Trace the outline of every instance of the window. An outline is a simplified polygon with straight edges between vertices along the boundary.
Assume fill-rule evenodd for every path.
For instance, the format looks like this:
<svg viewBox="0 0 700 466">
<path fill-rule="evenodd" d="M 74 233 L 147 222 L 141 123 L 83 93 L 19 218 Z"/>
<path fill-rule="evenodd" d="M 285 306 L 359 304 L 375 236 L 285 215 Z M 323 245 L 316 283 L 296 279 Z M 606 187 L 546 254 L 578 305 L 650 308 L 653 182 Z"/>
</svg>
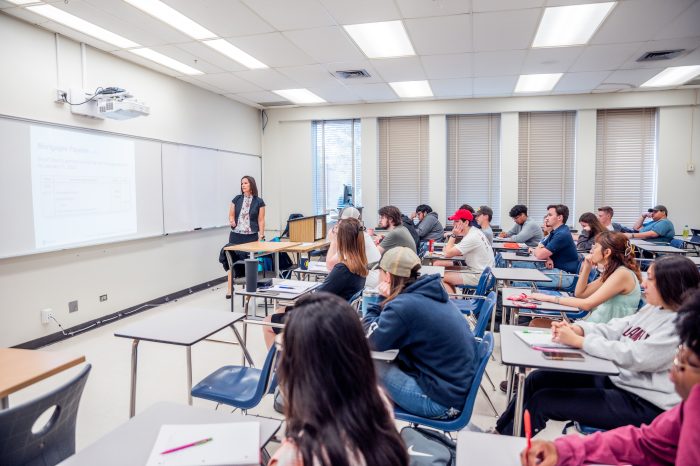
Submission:
<svg viewBox="0 0 700 466">
<path fill-rule="evenodd" d="M 378 118 L 378 124 L 379 152 L 378 181 L 379 206 L 393 205 L 399 208 L 402 213 L 409 213 L 414 211 L 416 206 L 428 202 L 428 177 L 429 173 L 428 156 L 428 116 L 423 116 L 410 117 Z"/>
<path fill-rule="evenodd" d="M 575 175 L 575 123 L 576 113 L 572 112 L 553 112 L 519 113 L 518 203 L 528 206 L 528 215 L 538 221 L 544 217 L 547 205 L 562 203 L 569 208 L 570 215 L 567 224 L 573 225 L 576 219 L 572 218 L 575 211 L 574 201 Z"/>
<path fill-rule="evenodd" d="M 360 119 L 347 120 L 315 121 L 312 124 L 312 131 L 314 166 L 314 210 L 316 214 L 324 214 L 327 210 L 342 207 L 345 186 L 349 186 L 352 194 L 352 204 L 361 206 L 361 167 L 360 146 L 361 140 Z"/>
<path fill-rule="evenodd" d="M 657 112 L 653 107 L 644 109 L 598 110 L 597 116 L 596 174 L 595 179 L 595 207 L 610 206 L 614 209 L 614 221 L 630 227 L 641 213 L 656 203 Z"/>
<path fill-rule="evenodd" d="M 490 206 L 494 213 L 492 223 L 500 226 L 500 147 L 499 143 L 500 123 L 500 114 L 490 114 L 488 115 L 455 115 L 447 117 L 447 210 L 449 215 L 466 202 L 476 209 L 482 205 Z"/>
</svg>

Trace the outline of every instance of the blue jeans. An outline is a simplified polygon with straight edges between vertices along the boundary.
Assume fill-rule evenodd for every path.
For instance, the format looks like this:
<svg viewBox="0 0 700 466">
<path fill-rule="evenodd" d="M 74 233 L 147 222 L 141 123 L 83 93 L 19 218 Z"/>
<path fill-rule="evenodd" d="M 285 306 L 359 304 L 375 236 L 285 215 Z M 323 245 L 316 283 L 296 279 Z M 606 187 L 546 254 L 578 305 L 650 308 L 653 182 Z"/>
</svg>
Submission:
<svg viewBox="0 0 700 466">
<path fill-rule="evenodd" d="M 430 399 L 423 391 L 417 383 L 415 379 L 402 371 L 395 363 L 388 363 L 379 361 L 375 363 L 377 374 L 395 404 L 408 412 L 422 417 L 436 419 L 447 419 L 456 417 L 460 411 L 454 408 L 448 408 Z"/>
<path fill-rule="evenodd" d="M 515 261 L 512 265 L 513 268 L 529 268 L 538 269 L 552 280 L 551 282 L 537 282 L 536 284 L 537 288 L 545 289 L 564 290 L 569 290 L 573 285 L 575 276 L 557 268 L 547 269 L 543 267 L 538 267 L 536 263 L 532 262 L 523 262 Z M 530 287 L 531 282 L 513 282 L 512 287 Z"/>
</svg>

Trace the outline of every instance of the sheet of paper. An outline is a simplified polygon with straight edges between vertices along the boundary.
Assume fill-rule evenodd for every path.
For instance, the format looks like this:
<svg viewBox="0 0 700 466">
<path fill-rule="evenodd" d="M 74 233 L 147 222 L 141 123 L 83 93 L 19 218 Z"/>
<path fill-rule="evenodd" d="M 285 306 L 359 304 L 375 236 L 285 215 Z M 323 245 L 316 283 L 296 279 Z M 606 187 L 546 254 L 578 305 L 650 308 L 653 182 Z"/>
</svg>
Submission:
<svg viewBox="0 0 700 466">
<path fill-rule="evenodd" d="M 162 425 L 152 451 L 146 466 L 219 466 L 234 465 L 239 466 L 258 465 L 260 457 L 260 422 L 241 422 L 239 423 L 202 424 L 177 425 L 173 424 Z M 166 454 L 161 453 L 170 449 L 208 438 L 212 438 L 209 442 Z"/>
<path fill-rule="evenodd" d="M 547 330 L 519 330 L 514 332 L 518 337 L 531 347 L 550 348 L 572 348 L 572 347 L 564 344 L 553 342 L 552 339 L 551 331 Z"/>
</svg>

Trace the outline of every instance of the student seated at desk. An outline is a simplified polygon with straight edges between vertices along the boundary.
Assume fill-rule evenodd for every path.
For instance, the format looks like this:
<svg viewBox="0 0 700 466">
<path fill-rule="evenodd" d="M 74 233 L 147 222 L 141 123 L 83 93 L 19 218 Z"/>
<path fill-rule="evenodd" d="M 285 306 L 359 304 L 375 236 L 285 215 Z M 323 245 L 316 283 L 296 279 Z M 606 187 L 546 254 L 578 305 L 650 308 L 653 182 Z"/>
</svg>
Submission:
<svg viewBox="0 0 700 466">
<path fill-rule="evenodd" d="M 415 222 L 416 217 L 418 221 L 415 228 L 421 242 L 425 242 L 430 240 L 434 240 L 438 241 L 442 239 L 444 229 L 438 218 L 438 214 L 431 209 L 430 205 L 422 204 L 416 207 L 415 212 L 411 214 L 410 218 Z"/>
<path fill-rule="evenodd" d="M 347 301 L 365 287 L 365 278 L 368 274 L 367 263 L 364 246 L 363 228 L 359 221 L 353 218 L 342 220 L 338 225 L 337 241 L 338 245 L 337 250 L 339 260 L 324 281 L 315 291 L 325 291 L 336 295 Z M 286 307 L 279 307 L 273 315 L 265 317 L 264 321 L 279 324 L 284 323 L 286 316 Z M 268 348 L 273 344 L 275 336 L 282 329 L 264 326 L 263 331 L 265 341 Z"/>
<path fill-rule="evenodd" d="M 543 233 L 541 228 L 537 225 L 536 221 L 529 218 L 527 212 L 527 206 L 519 204 L 512 207 L 509 214 L 515 224 L 509 231 L 500 233 L 499 237 L 513 242 L 524 243 L 528 246 L 532 247 L 536 247 L 543 238 Z"/>
<path fill-rule="evenodd" d="M 315 293 L 299 300 L 286 325 L 277 370 L 280 389 L 285 401 L 284 410 L 286 425 L 285 439 L 267 466 L 363 466 L 367 465 L 408 466 L 407 451 L 395 427 L 389 401 L 379 387 L 366 338 L 356 312 L 343 300 L 327 293 Z"/>
<path fill-rule="evenodd" d="M 574 325 L 563 322 L 552 323 L 553 340 L 583 350 L 588 354 L 614 362 L 620 372 L 619 376 L 580 374 L 542 370 L 532 371 L 525 381 L 523 408 L 530 410 L 533 434 L 543 429 L 549 419 L 562 421 L 571 420 L 596 428 L 610 429 L 630 424 L 636 426 L 653 421 L 658 415 L 676 405 L 680 400 L 668 378 L 675 350 L 679 343 L 675 327 L 676 311 L 681 305 L 681 297 L 686 291 L 697 289 L 700 284 L 700 273 L 690 259 L 678 256 L 666 256 L 656 261 L 651 267 L 644 283 L 645 293 L 648 304 L 635 314 L 602 324 L 581 322 Z M 498 433 L 513 435 L 514 398 L 496 424 Z"/>
<path fill-rule="evenodd" d="M 379 226 L 389 231 L 383 236 L 379 235 L 375 235 L 373 229 L 369 230 L 382 256 L 387 251 L 395 247 L 407 247 L 416 252 L 416 242 L 407 228 L 403 224 L 401 212 L 396 206 L 386 206 L 379 209 Z"/>
<path fill-rule="evenodd" d="M 540 293 L 533 293 L 532 298 L 542 301 L 566 305 L 592 311 L 586 322 L 601 323 L 607 322 L 614 318 L 624 317 L 637 311 L 641 295 L 640 283 L 642 279 L 640 270 L 635 260 L 633 248 L 624 234 L 605 230 L 596 236 L 593 247 L 582 263 L 575 292 L 575 297 L 561 297 Z M 600 277 L 589 283 L 589 276 L 593 267 L 602 266 L 604 270 Z"/>
<path fill-rule="evenodd" d="M 599 221 L 596 215 L 590 212 L 585 212 L 580 216 L 579 221 L 582 228 L 576 241 L 576 249 L 580 252 L 587 252 L 591 250 L 595 241 L 596 236 L 600 233 L 607 230 Z"/>
<path fill-rule="evenodd" d="M 676 393 L 685 401 L 670 410 L 661 414 L 650 424 L 639 427 L 627 426 L 604 432 L 598 432 L 588 436 L 570 435 L 558 439 L 553 442 L 533 440 L 530 450 L 521 452 L 521 465 L 526 466 L 578 466 L 591 463 L 614 464 L 629 464 L 653 466 L 700 466 L 700 360 L 700 291 L 695 291 L 678 310 L 677 330 L 681 343 L 677 350 L 670 374 Z"/>
<path fill-rule="evenodd" d="M 399 352 L 395 363 L 378 362 L 376 366 L 379 376 L 394 402 L 408 412 L 428 418 L 445 419 L 456 417 L 463 408 L 478 364 L 476 341 L 466 321 L 459 310 L 451 303 L 438 275 L 426 275 L 419 278 L 420 260 L 414 252 L 407 248 L 399 247 L 386 252 L 380 262 L 380 277 L 379 293 L 386 298 L 383 302 L 369 306 L 363 321 L 371 347 L 379 352 L 397 348 Z"/>
<path fill-rule="evenodd" d="M 333 227 L 329 233 L 330 244 L 326 256 L 326 265 L 329 273 L 339 261 L 337 236 L 338 226 L 342 221 L 352 218 L 358 220 L 362 224 L 360 211 L 354 207 L 350 206 L 344 209 L 341 214 L 338 223 Z M 363 232 L 365 251 L 367 258 L 368 266 L 377 263 L 381 257 L 380 253 L 372 238 L 365 229 Z"/>
<path fill-rule="evenodd" d="M 642 239 L 654 243 L 669 243 L 674 239 L 675 231 L 673 223 L 667 218 L 668 214 L 667 208 L 662 205 L 657 205 L 644 214 L 643 212 L 632 228 L 637 231 L 630 233 L 624 233 L 630 238 Z M 644 223 L 647 218 L 653 219 L 649 223 Z"/>
</svg>

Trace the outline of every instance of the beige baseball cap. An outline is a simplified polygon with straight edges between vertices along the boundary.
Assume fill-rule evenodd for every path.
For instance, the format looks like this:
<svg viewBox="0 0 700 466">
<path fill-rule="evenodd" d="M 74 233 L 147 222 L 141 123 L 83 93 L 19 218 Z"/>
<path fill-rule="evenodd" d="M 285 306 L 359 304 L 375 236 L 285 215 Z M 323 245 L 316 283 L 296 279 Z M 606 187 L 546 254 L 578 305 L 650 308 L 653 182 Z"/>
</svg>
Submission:
<svg viewBox="0 0 700 466">
<path fill-rule="evenodd" d="M 421 264 L 420 260 L 414 251 L 406 247 L 397 247 L 387 250 L 382 257 L 379 265 L 381 269 L 388 273 L 401 277 L 411 277 L 411 272 L 416 266 Z"/>
<path fill-rule="evenodd" d="M 344 208 L 341 214 L 340 219 L 346 219 L 350 218 L 359 219 L 361 215 L 359 210 L 354 207 L 351 206 Z"/>
</svg>

